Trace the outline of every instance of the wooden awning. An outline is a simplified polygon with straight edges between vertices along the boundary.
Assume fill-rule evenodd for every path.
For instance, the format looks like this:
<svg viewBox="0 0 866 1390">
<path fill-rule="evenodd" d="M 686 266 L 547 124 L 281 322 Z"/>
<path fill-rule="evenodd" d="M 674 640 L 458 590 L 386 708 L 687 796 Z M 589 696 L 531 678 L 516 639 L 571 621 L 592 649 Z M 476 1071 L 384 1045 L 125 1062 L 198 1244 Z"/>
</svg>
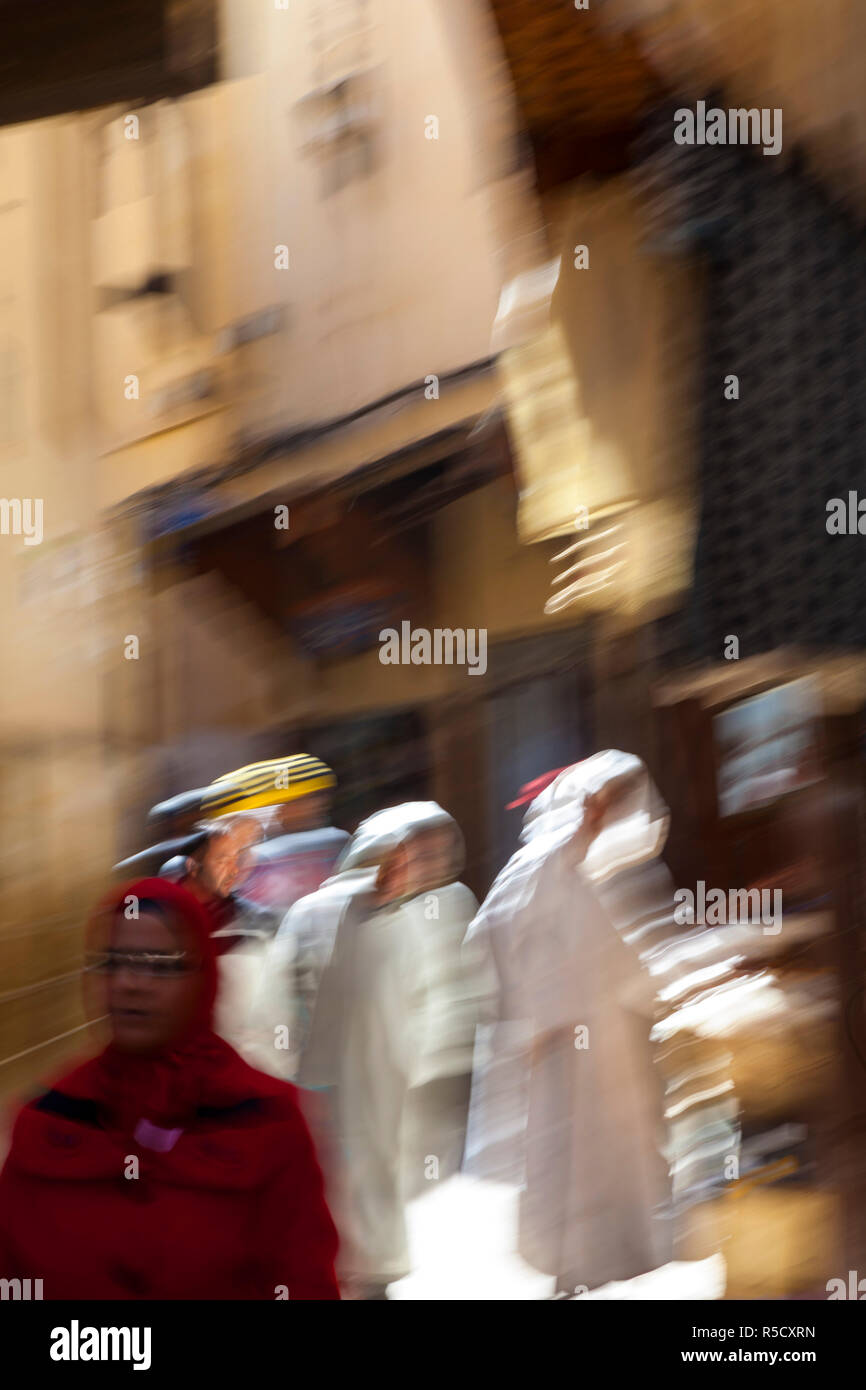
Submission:
<svg viewBox="0 0 866 1390">
<path fill-rule="evenodd" d="M 3 82 L 0 92 L 0 126 L 118 103 L 145 103 L 164 97 L 177 97 L 213 83 L 217 78 L 218 0 L 87 0 L 86 4 L 71 4 L 66 0 L 2 0 Z"/>
<path fill-rule="evenodd" d="M 639 116 L 662 88 L 633 35 L 608 31 L 592 0 L 584 11 L 563 0 L 490 0 L 513 81 L 518 105 L 533 148 L 539 188 L 543 191 L 588 172 L 611 173 L 623 169 Z"/>
<path fill-rule="evenodd" d="M 733 106 L 783 109 L 786 150 L 800 144 L 817 175 L 862 212 L 866 211 L 866 84 L 862 81 L 866 41 L 866 5 L 848 0 L 625 0 L 591 0 L 584 11 L 563 0 L 490 0 L 514 81 L 518 102 L 534 147 L 541 190 L 566 181 L 586 169 L 609 173 L 624 161 L 626 146 L 643 110 L 664 91 L 697 98 L 721 88 Z"/>
</svg>

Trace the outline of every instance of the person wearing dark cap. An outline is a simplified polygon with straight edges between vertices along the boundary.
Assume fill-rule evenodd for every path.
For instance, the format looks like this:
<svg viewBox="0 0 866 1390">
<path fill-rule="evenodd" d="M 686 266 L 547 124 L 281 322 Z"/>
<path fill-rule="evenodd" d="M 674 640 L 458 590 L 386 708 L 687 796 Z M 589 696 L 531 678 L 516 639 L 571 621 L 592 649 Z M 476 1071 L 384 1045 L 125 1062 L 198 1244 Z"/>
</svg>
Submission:
<svg viewBox="0 0 866 1390">
<path fill-rule="evenodd" d="M 221 983 L 216 1012 L 216 1029 L 253 1064 L 261 1063 L 262 1051 L 253 1001 L 258 993 L 268 945 L 289 905 L 319 887 L 350 837 L 326 823 L 335 776 L 323 762 L 306 754 L 254 764 L 223 775 L 206 787 L 184 792 L 152 807 L 148 822 L 174 835 L 113 866 L 116 874 L 145 871 L 184 885 L 209 910 L 220 956 Z M 272 813 L 279 837 L 264 844 L 265 826 Z"/>
<path fill-rule="evenodd" d="M 153 844 L 114 865 L 113 872 L 123 877 L 147 873 L 178 880 L 185 874 L 185 852 L 196 823 L 202 819 L 202 798 L 205 790 L 200 788 L 181 793 L 153 806 L 147 816 L 148 825 L 159 837 Z"/>
<path fill-rule="evenodd" d="M 254 763 L 221 776 L 202 792 L 202 807 L 211 820 L 248 811 L 266 818 L 268 838 L 253 850 L 244 891 L 249 899 L 282 915 L 300 898 L 316 891 L 333 870 L 334 864 L 350 838 L 347 833 L 330 824 L 331 803 L 336 777 L 330 768 L 313 755 L 301 754 Z"/>
</svg>

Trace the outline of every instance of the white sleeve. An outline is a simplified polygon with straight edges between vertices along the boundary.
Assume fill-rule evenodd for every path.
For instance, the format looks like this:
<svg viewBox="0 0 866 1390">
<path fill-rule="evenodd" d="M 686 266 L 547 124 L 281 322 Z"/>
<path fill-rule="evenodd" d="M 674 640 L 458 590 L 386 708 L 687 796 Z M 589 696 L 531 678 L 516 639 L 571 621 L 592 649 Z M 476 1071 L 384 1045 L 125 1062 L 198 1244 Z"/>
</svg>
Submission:
<svg viewBox="0 0 866 1390">
<path fill-rule="evenodd" d="M 254 1064 L 268 1073 L 291 1080 L 296 1075 L 298 1050 L 297 1005 L 294 975 L 298 941 L 289 921 L 293 908 L 285 917 L 275 938 L 270 942 L 265 956 L 253 1007 L 256 1044 Z M 247 1060 L 254 1061 L 249 1054 Z"/>
</svg>

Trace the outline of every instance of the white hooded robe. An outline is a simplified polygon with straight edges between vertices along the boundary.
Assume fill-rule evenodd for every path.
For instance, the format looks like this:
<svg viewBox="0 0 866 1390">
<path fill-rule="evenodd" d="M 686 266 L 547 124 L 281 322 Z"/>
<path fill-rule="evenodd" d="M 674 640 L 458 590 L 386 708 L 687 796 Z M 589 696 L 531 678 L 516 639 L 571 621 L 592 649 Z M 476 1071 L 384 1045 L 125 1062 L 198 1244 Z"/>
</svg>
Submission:
<svg viewBox="0 0 866 1390">
<path fill-rule="evenodd" d="M 272 948 L 261 1016 L 273 1022 L 281 1012 L 296 1040 L 296 1055 L 285 1054 L 286 1071 L 296 1063 L 299 1087 L 321 1093 L 313 1110 L 307 1107 L 328 1184 L 328 1198 L 341 1239 L 338 1267 L 342 1279 L 385 1285 L 406 1275 L 410 1269 L 404 1211 L 404 1126 L 407 1095 L 435 1051 L 440 1061 L 459 1033 L 465 1051 L 465 1019 L 447 1011 L 440 996 L 434 1017 L 426 1006 L 432 986 L 444 984 L 432 963 L 422 895 L 379 907 L 374 900 L 375 868 L 384 855 L 421 827 L 457 827 L 436 803 L 408 803 L 373 815 L 358 828 L 332 879 L 289 909 Z M 462 935 L 472 913 L 466 907 L 475 900 L 458 884 L 441 890 L 443 930 Z"/>
<path fill-rule="evenodd" d="M 498 876 L 466 938 L 484 945 L 494 965 L 499 987 L 497 1017 L 515 1039 L 526 1077 L 527 1109 L 523 1148 L 525 1186 L 521 1194 L 519 1253 L 540 1271 L 557 1276 L 563 1286 L 588 1288 L 637 1276 L 670 1260 L 670 1232 L 665 1210 L 667 1195 L 666 1167 L 658 1150 L 658 1089 L 649 1070 L 648 1023 L 633 1011 L 636 1001 L 650 1002 L 653 994 L 635 952 L 624 941 L 605 910 L 592 877 L 591 855 L 578 865 L 572 842 L 582 820 L 584 794 L 639 762 L 621 754 L 603 754 L 561 775 L 533 804 L 527 816 L 527 841 Z M 633 825 L 626 834 L 616 833 L 611 861 L 635 861 Z M 644 811 L 641 853 L 650 858 L 657 846 L 647 846 L 649 819 Z M 606 850 L 593 845 L 595 872 Z M 587 781 L 588 764 L 595 763 L 595 777 Z"/>
</svg>

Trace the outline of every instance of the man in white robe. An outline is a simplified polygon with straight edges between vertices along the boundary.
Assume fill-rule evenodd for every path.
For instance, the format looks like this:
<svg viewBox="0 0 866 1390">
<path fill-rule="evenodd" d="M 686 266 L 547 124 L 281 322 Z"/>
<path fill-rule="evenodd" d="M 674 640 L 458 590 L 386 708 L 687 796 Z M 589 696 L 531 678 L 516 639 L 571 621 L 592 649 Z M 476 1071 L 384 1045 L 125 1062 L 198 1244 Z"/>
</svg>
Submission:
<svg viewBox="0 0 866 1390">
<path fill-rule="evenodd" d="M 466 1073 L 471 1052 L 466 1012 L 454 987 L 454 1011 L 443 1000 L 461 967 L 460 941 L 477 905 L 465 887 L 442 882 L 452 875 L 453 840 L 460 837 L 452 820 L 436 803 L 408 803 L 373 815 L 358 828 L 334 875 L 321 889 L 296 903 L 286 916 L 272 948 L 260 1012 L 275 1033 L 291 1017 L 292 1047 L 282 1055 L 284 1074 L 293 1072 L 308 1098 L 307 1112 L 319 1146 L 341 1244 L 338 1267 L 345 1293 L 362 1297 L 383 1297 L 386 1286 L 410 1272 L 404 1212 L 406 1165 L 406 1107 L 410 1087 L 439 1075 L 453 1063 Z"/>
<path fill-rule="evenodd" d="M 627 944 L 601 902 L 619 872 L 654 861 L 663 843 L 667 822 L 642 763 L 629 755 L 608 751 L 564 771 L 534 800 L 525 820 L 524 845 L 501 871 L 466 938 L 483 946 L 493 962 L 498 983 L 497 1019 L 516 1036 L 527 1080 L 528 1109 L 523 1144 L 525 1183 L 520 1206 L 519 1253 L 538 1270 L 556 1276 L 559 1290 L 571 1292 L 637 1276 L 670 1260 L 667 1174 L 658 1146 L 662 1120 L 659 1088 L 650 1071 L 648 1036 L 650 1021 L 636 1022 L 636 1008 L 651 1014 L 653 991 L 635 950 Z M 474 1122 L 494 1128 L 497 1117 L 482 1107 Z"/>
</svg>

